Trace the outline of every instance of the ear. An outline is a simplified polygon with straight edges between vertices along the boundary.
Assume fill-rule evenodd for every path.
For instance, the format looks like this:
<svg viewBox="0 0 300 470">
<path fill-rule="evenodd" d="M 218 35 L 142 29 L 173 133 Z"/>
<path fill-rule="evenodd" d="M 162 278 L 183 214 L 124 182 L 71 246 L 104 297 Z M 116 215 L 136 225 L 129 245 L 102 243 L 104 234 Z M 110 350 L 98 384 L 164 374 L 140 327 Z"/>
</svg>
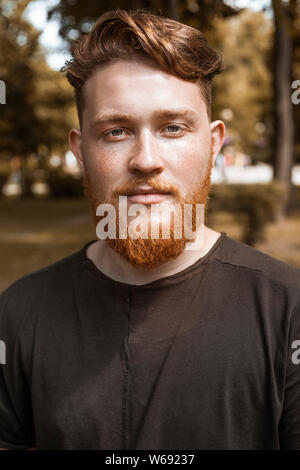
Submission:
<svg viewBox="0 0 300 470">
<path fill-rule="evenodd" d="M 220 151 L 224 141 L 226 128 L 225 130 L 225 125 L 222 120 L 217 120 L 210 123 L 211 137 L 211 149 L 213 161 L 213 166 L 214 166 L 216 158 Z"/>
<path fill-rule="evenodd" d="M 76 158 L 78 162 L 81 167 L 84 167 L 84 163 L 82 151 L 81 140 L 81 131 L 78 129 L 72 128 L 69 132 L 68 137 L 69 145 L 71 150 Z"/>
</svg>

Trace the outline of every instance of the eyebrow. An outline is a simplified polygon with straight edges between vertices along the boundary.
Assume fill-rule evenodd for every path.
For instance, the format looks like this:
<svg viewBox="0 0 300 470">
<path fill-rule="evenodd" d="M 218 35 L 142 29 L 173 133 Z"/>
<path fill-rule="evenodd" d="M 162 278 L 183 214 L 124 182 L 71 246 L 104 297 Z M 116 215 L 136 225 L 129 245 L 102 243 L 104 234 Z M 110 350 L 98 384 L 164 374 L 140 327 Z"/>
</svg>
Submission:
<svg viewBox="0 0 300 470">
<path fill-rule="evenodd" d="M 195 111 L 188 109 L 160 109 L 152 113 L 152 118 L 159 119 L 176 119 L 180 118 L 185 120 L 192 124 L 200 117 Z M 102 124 L 112 123 L 129 122 L 133 120 L 131 116 L 127 114 L 113 113 L 99 115 L 92 124 L 92 128 L 95 128 Z"/>
</svg>

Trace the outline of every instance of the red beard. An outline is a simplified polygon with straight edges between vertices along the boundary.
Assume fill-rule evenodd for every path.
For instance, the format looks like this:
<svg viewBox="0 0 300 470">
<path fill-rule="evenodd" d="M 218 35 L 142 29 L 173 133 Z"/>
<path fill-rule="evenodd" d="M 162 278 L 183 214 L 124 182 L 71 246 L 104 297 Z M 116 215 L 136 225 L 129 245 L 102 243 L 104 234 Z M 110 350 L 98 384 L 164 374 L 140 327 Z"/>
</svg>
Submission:
<svg viewBox="0 0 300 470">
<path fill-rule="evenodd" d="M 158 191 L 165 191 L 171 193 L 175 198 L 175 203 L 180 205 L 183 213 L 184 204 L 192 204 L 192 229 L 194 232 L 196 228 L 196 204 L 204 204 L 204 214 L 206 214 L 208 200 L 211 187 L 211 178 L 212 159 L 210 157 L 205 175 L 194 192 L 190 194 L 185 198 L 180 197 L 176 188 L 169 185 L 163 184 L 159 181 L 158 176 L 147 178 L 137 178 L 130 182 L 114 189 L 110 199 L 104 199 L 100 197 L 97 191 L 93 186 L 87 172 L 84 173 L 83 181 L 84 193 L 88 199 L 95 225 L 104 217 L 95 215 L 97 208 L 100 204 L 109 203 L 115 207 L 116 213 L 116 230 L 117 237 L 114 239 L 106 238 L 106 243 L 122 257 L 131 263 L 135 267 L 147 270 L 167 262 L 178 257 L 183 252 L 187 242 L 192 241 L 185 236 L 183 222 L 182 223 L 182 238 L 174 238 L 174 221 L 170 220 L 170 238 L 166 239 L 162 238 L 161 225 L 158 239 L 149 238 L 143 238 L 133 239 L 129 237 L 122 239 L 118 238 L 119 232 L 119 196 L 127 194 L 138 187 L 146 184 L 151 186 Z"/>
</svg>

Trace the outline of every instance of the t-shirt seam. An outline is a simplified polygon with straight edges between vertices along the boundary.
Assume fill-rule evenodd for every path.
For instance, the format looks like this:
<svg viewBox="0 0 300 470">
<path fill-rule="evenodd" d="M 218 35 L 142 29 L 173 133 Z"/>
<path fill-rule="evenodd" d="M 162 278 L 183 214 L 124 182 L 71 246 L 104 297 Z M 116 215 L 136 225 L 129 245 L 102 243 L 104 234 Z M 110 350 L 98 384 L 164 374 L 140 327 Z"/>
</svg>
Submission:
<svg viewBox="0 0 300 470">
<path fill-rule="evenodd" d="M 294 316 L 297 309 L 295 307 L 292 312 L 290 318 L 288 329 L 287 337 L 287 341 L 285 355 L 284 365 L 284 369 L 283 384 L 281 392 L 282 394 L 282 403 L 280 411 L 280 415 L 278 423 L 279 428 L 282 417 L 282 415 L 284 411 L 285 399 L 286 383 L 288 367 L 289 347 L 291 339 L 291 333 L 293 321 Z M 289 440 L 288 438 L 287 441 Z"/>
<path fill-rule="evenodd" d="M 131 305 L 132 301 L 131 292 L 129 292 L 128 318 L 127 335 L 125 340 L 124 351 L 124 359 L 125 365 L 122 384 L 122 411 L 121 434 L 121 444 L 122 450 L 127 450 L 127 411 L 128 403 L 129 369 L 129 318 L 131 309 Z"/>
<path fill-rule="evenodd" d="M 118 281 L 110 278 L 97 268 L 92 261 L 84 256 L 84 248 L 82 253 L 83 255 L 80 261 L 81 264 L 85 264 L 89 269 L 89 271 L 107 281 L 107 282 L 111 282 L 128 287 L 142 287 L 151 286 L 155 283 L 161 281 L 177 279 L 178 277 L 188 275 L 192 273 L 197 269 L 207 264 L 208 261 L 213 257 L 215 253 L 226 239 L 228 235 L 224 232 L 222 232 L 221 236 L 217 239 L 215 243 L 205 255 L 183 270 L 173 274 L 157 279 L 145 284 L 128 284 L 124 282 Z"/>
<path fill-rule="evenodd" d="M 211 262 L 216 261 L 224 265 L 225 264 L 238 269 L 243 269 L 262 274 L 266 279 L 280 283 L 281 285 L 285 287 L 287 286 L 292 288 L 296 288 L 298 287 L 299 292 L 299 301 L 300 299 L 300 285 L 299 287 L 295 284 L 291 283 L 287 283 L 273 276 L 266 272 L 262 269 L 254 268 L 250 266 L 247 266 L 239 264 L 231 263 L 232 262 L 222 260 L 217 257 L 214 258 L 210 260 L 207 260 L 208 262 L 211 261 Z"/>
<path fill-rule="evenodd" d="M 188 275 L 195 272 L 196 270 L 209 263 L 216 261 L 224 265 L 228 265 L 237 269 L 243 269 L 262 274 L 266 279 L 275 281 L 280 283 L 281 285 L 286 286 L 287 284 L 283 281 L 265 272 L 265 270 L 227 261 L 222 260 L 215 254 L 217 249 L 223 244 L 219 243 L 209 257 L 203 261 L 199 260 L 199 263 L 196 261 L 194 266 L 190 266 L 190 268 L 185 268 L 187 269 L 186 273 L 180 272 L 174 274 L 163 278 L 161 280 L 173 278 L 171 279 L 175 279 L 182 275 Z M 90 272 L 95 274 L 108 282 L 111 282 L 119 284 L 124 284 L 125 286 L 137 286 L 136 285 L 129 284 L 114 280 L 103 274 L 100 270 L 96 271 L 97 267 L 93 265 L 90 265 L 91 260 L 83 256 L 82 249 L 78 253 L 79 259 L 75 260 L 67 266 L 52 266 L 46 267 L 39 271 L 29 274 L 22 278 L 14 282 L 17 282 L 32 276 L 39 275 L 43 273 L 47 273 L 55 271 L 63 271 L 72 269 L 73 267 L 78 268 L 79 265 L 83 265 L 88 266 Z M 137 287 L 142 287 L 153 283 L 160 280 L 159 278 L 150 283 L 139 285 Z M 298 286 L 290 283 L 288 285 L 292 287 L 296 287 Z"/>
</svg>

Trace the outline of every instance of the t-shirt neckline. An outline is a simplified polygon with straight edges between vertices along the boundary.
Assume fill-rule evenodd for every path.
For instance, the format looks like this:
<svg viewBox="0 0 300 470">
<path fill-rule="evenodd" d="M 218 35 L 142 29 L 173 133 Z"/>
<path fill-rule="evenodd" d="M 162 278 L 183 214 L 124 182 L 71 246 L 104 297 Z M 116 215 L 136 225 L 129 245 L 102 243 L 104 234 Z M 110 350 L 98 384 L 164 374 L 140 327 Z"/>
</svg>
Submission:
<svg viewBox="0 0 300 470">
<path fill-rule="evenodd" d="M 178 272 L 152 281 L 148 283 L 142 284 L 131 284 L 115 280 L 111 278 L 101 271 L 93 262 L 87 255 L 87 248 L 93 243 L 98 240 L 92 240 L 85 244 L 81 250 L 81 256 L 82 260 L 87 268 L 95 275 L 111 283 L 121 286 L 133 288 L 140 288 L 163 284 L 168 281 L 177 279 L 184 276 L 189 273 L 195 269 L 199 266 L 204 264 L 211 256 L 227 236 L 226 232 L 220 231 L 221 234 L 207 253 L 202 257 L 197 260 L 191 265 L 184 269 Z"/>
</svg>

